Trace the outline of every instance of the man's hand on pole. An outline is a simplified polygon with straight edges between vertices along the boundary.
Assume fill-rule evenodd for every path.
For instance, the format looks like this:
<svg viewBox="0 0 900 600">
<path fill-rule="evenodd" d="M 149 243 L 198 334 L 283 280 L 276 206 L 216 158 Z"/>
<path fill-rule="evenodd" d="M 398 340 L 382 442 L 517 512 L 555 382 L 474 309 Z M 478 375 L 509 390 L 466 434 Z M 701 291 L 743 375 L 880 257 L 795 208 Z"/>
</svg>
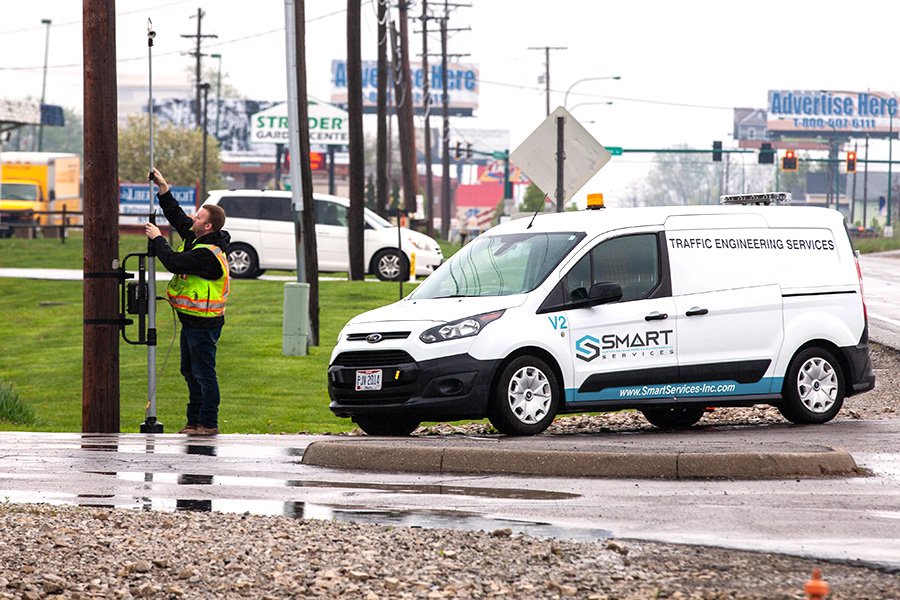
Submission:
<svg viewBox="0 0 900 600">
<path fill-rule="evenodd" d="M 159 189 L 159 194 L 164 194 L 168 191 L 169 187 L 166 181 L 159 171 L 155 167 L 148 175 L 148 180 L 156 183 Z"/>
<path fill-rule="evenodd" d="M 155 225 L 151 223 L 147 223 L 145 226 L 145 232 L 148 238 L 152 240 L 161 235 L 160 229 Z"/>
</svg>

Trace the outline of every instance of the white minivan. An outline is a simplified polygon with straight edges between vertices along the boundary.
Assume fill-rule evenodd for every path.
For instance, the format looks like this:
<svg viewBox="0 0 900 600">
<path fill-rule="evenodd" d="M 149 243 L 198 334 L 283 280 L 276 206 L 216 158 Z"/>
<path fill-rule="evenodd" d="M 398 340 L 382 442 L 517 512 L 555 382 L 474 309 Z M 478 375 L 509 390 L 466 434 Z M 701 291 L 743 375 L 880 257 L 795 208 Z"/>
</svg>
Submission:
<svg viewBox="0 0 900 600">
<path fill-rule="evenodd" d="M 474 239 L 403 300 L 356 316 L 343 328 L 327 369 L 331 410 L 338 416 L 352 418 L 365 432 L 375 435 L 407 435 L 421 422 L 488 417 L 499 432 L 512 435 L 538 434 L 549 426 L 557 413 L 639 409 L 652 424 L 664 428 L 691 427 L 709 407 L 772 404 L 793 423 L 825 423 L 835 417 L 846 397 L 874 388 L 861 274 L 841 213 L 830 209 L 783 205 L 787 194 L 753 194 L 723 198 L 723 205 L 609 209 L 538 215 L 501 224 Z"/>
<path fill-rule="evenodd" d="M 296 269 L 296 249 L 290 192 L 270 190 L 212 190 L 206 203 L 220 205 L 226 212 L 226 230 L 231 234 L 231 244 L 228 251 L 230 274 L 237 278 L 256 278 L 267 269 Z M 429 276 L 443 260 L 441 249 L 435 240 L 421 233 L 405 228 L 399 229 L 369 209 L 364 209 L 364 262 L 367 272 L 385 281 L 409 278 L 411 256 L 415 255 L 416 276 Z M 348 231 L 349 199 L 315 193 L 317 252 L 319 272 L 345 272 L 349 270 Z"/>
</svg>

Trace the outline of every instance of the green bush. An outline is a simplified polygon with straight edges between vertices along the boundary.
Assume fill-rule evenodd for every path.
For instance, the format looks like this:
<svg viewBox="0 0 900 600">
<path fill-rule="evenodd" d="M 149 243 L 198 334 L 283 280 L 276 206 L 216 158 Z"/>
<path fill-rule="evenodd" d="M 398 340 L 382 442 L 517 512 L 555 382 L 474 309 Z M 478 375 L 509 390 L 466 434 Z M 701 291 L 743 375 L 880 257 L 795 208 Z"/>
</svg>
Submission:
<svg viewBox="0 0 900 600">
<path fill-rule="evenodd" d="M 15 424 L 30 425 L 34 424 L 36 420 L 33 410 L 21 400 L 10 382 L 0 382 L 0 421 L 7 421 Z"/>
</svg>

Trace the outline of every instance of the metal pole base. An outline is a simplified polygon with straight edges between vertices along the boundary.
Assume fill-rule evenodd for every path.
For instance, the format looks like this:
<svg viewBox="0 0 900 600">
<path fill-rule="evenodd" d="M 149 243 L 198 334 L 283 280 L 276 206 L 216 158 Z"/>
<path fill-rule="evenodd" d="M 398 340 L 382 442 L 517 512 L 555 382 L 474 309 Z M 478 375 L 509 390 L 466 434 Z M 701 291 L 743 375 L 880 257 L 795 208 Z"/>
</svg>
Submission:
<svg viewBox="0 0 900 600">
<path fill-rule="evenodd" d="M 156 417 L 147 417 L 146 421 L 140 425 L 140 433 L 164 433 L 164 427 L 161 422 L 157 421 Z"/>
</svg>

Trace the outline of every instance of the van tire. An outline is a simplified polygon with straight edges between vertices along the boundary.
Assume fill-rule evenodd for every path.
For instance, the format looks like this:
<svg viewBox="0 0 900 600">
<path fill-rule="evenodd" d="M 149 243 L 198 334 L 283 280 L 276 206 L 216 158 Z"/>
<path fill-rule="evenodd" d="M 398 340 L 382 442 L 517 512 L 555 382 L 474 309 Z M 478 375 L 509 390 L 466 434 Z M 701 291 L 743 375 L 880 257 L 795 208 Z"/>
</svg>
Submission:
<svg viewBox="0 0 900 600">
<path fill-rule="evenodd" d="M 559 408 L 561 391 L 554 372 L 545 361 L 534 356 L 522 356 L 514 359 L 506 365 L 497 381 L 490 403 L 488 417 L 493 426 L 501 433 L 507 435 L 536 435 L 547 429 L 553 421 Z"/>
<path fill-rule="evenodd" d="M 782 394 L 784 398 L 777 408 L 785 418 L 795 424 L 820 424 L 828 422 L 836 416 L 842 406 L 844 397 L 844 374 L 839 363 L 831 352 L 819 347 L 809 347 L 798 353 L 791 362 L 785 375 Z"/>
<path fill-rule="evenodd" d="M 228 262 L 230 275 L 235 278 L 241 279 L 254 278 L 258 277 L 261 273 L 257 254 L 253 248 L 246 244 L 240 243 L 231 244 L 228 250 Z"/>
<path fill-rule="evenodd" d="M 663 429 L 688 429 L 700 420 L 703 416 L 705 412 L 705 407 L 681 406 L 676 407 L 658 407 L 641 409 L 641 411 L 647 421 L 656 427 Z"/>
<path fill-rule="evenodd" d="M 412 433 L 419 425 L 422 422 L 416 417 L 393 415 L 369 415 L 367 416 L 357 416 L 353 420 L 366 434 L 371 436 L 404 437 Z"/>
<path fill-rule="evenodd" d="M 379 251 L 372 260 L 372 271 L 380 281 L 397 281 L 408 279 L 409 267 L 409 263 L 405 255 L 395 248 L 390 248 Z"/>
</svg>

